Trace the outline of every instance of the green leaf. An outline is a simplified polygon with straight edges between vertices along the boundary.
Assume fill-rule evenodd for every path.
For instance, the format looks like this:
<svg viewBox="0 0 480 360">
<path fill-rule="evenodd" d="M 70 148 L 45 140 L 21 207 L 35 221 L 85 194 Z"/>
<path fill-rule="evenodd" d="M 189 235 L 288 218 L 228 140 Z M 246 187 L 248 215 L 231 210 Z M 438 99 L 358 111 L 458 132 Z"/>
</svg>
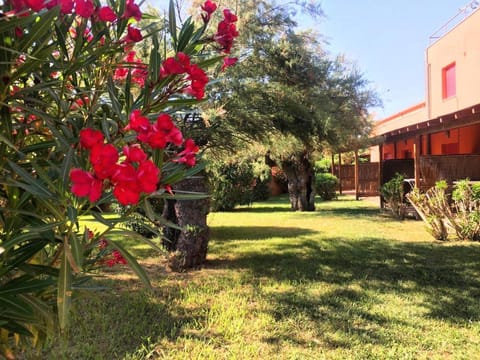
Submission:
<svg viewBox="0 0 480 360">
<path fill-rule="evenodd" d="M 200 104 L 201 103 L 207 101 L 204 99 L 200 100 L 188 98 L 176 98 L 178 99 L 173 99 L 168 101 L 165 106 L 170 106 L 175 108 L 182 107 L 189 107 Z"/>
<path fill-rule="evenodd" d="M 69 260 L 68 261 L 67 253 L 64 248 L 62 252 L 61 259 L 60 271 L 58 281 L 57 303 L 59 323 L 61 331 L 64 332 L 68 325 L 70 316 L 70 312 L 72 301 L 72 271 Z"/>
<path fill-rule="evenodd" d="M 153 48 L 150 54 L 149 72 L 150 78 L 153 83 L 157 82 L 159 78 L 161 65 L 161 57 L 159 51 L 159 42 L 157 37 L 153 36 L 152 38 Z"/>
<path fill-rule="evenodd" d="M 32 277 L 28 275 L 23 275 L 8 282 L 0 287 L 0 296 L 8 295 L 17 295 L 25 293 L 30 293 L 42 290 L 52 285 L 53 285 L 53 281 L 50 279 L 43 280 L 30 278 Z"/>
<path fill-rule="evenodd" d="M 53 148 L 56 144 L 57 143 L 54 140 L 50 141 L 43 141 L 30 145 L 21 148 L 20 151 L 25 154 L 46 150 Z"/>
<path fill-rule="evenodd" d="M 18 152 L 18 150 L 13 143 L 8 140 L 7 138 L 2 135 L 0 135 L 0 142 L 2 142 L 4 143 L 9 147 L 16 152 Z"/>
<path fill-rule="evenodd" d="M 179 35 L 178 44 L 176 49 L 178 51 L 176 52 L 183 51 L 190 41 L 192 37 L 194 30 L 194 25 L 191 20 L 190 16 L 184 23 Z"/>
<path fill-rule="evenodd" d="M 83 249 L 82 244 L 79 237 L 74 233 L 70 233 L 69 239 L 71 247 L 71 252 L 75 263 L 78 268 L 82 268 L 84 261 Z"/>
<path fill-rule="evenodd" d="M 207 164 L 207 162 L 203 161 L 198 163 L 197 164 L 197 165 L 193 167 L 188 169 L 185 173 L 185 177 L 190 177 L 195 175 L 199 173 L 206 168 Z"/>
<path fill-rule="evenodd" d="M 55 7 L 49 11 L 45 12 L 38 17 L 34 26 L 29 29 L 29 34 L 23 37 L 19 44 L 18 49 L 21 52 L 27 52 L 28 48 L 32 46 L 36 42 L 44 36 L 51 31 L 53 23 L 57 17 L 59 13 L 59 7 Z"/>
<path fill-rule="evenodd" d="M 177 41 L 177 28 L 176 21 L 175 8 L 174 1 L 170 0 L 169 5 L 169 29 L 172 39 L 175 50 L 178 50 L 176 49 Z"/>
<path fill-rule="evenodd" d="M 149 278 L 144 270 L 138 263 L 134 257 L 122 246 L 118 243 L 110 239 L 108 240 L 112 247 L 118 250 L 122 255 L 125 259 L 129 265 L 139 278 L 144 284 L 146 286 L 150 289 L 152 288 L 150 282 Z"/>
<path fill-rule="evenodd" d="M 63 192 L 64 191 L 69 188 L 68 187 L 70 182 L 70 171 L 72 167 L 72 165 L 74 154 L 74 148 L 70 147 L 68 151 L 63 160 L 61 168 L 62 188 Z"/>
<path fill-rule="evenodd" d="M 96 211 L 92 211 L 91 214 L 94 218 L 102 224 L 110 228 L 114 227 L 115 223 L 110 220 L 103 217 L 100 213 Z"/>
<path fill-rule="evenodd" d="M 162 179 L 162 183 L 165 184 L 173 184 L 181 180 L 185 177 L 185 171 L 182 169 L 180 169 L 176 171 L 163 178 Z"/>
<path fill-rule="evenodd" d="M 41 240 L 45 237 L 44 236 L 41 231 L 37 231 L 33 230 L 34 231 L 28 231 L 15 236 L 14 236 L 2 244 L 2 247 L 7 251 L 11 249 L 15 246 L 27 241 L 34 240 Z"/>
<path fill-rule="evenodd" d="M 110 76 L 107 81 L 107 88 L 112 106 L 113 110 L 117 116 L 118 118 L 122 120 L 122 122 L 126 122 L 124 116 L 122 112 L 122 107 L 118 99 L 117 95 L 117 91 L 112 77 Z"/>
<path fill-rule="evenodd" d="M 169 194 L 165 193 L 161 195 L 157 196 L 159 197 L 167 199 L 182 200 L 195 200 L 204 199 L 209 197 L 209 195 L 205 193 L 196 192 L 192 192 L 179 190 L 175 190 L 174 195 Z"/>
</svg>

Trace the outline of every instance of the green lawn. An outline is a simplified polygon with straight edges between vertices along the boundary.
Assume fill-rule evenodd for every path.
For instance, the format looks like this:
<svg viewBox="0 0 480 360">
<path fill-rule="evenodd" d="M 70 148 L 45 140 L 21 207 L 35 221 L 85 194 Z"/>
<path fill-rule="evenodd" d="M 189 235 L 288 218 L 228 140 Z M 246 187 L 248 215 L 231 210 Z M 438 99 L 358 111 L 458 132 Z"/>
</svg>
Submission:
<svg viewBox="0 0 480 360">
<path fill-rule="evenodd" d="M 201 270 L 176 275 L 166 270 L 162 258 L 142 248 L 137 249 L 142 256 L 155 288 L 154 293 L 145 293 L 133 275 L 112 271 L 107 272 L 107 278 L 99 281 L 110 286 L 111 290 L 91 297 L 78 299 L 69 341 L 62 351 L 55 343 L 37 358 L 43 359 L 58 358 L 61 350 L 66 359 L 343 359 L 474 359 L 480 357 L 480 246 L 476 243 L 441 243 L 433 240 L 419 221 L 396 221 L 381 213 L 375 204 L 346 197 L 330 202 L 319 203 L 314 213 L 292 213 L 284 196 L 251 207 L 242 207 L 231 213 L 212 213 L 209 218 L 212 236 L 207 265 Z"/>
</svg>

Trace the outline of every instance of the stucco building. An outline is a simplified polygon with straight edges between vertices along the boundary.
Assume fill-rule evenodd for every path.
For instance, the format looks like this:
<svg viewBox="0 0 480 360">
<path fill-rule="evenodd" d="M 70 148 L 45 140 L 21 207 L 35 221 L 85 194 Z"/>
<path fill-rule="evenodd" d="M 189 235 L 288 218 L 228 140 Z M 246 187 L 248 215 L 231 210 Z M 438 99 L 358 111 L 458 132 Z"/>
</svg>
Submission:
<svg viewBox="0 0 480 360">
<path fill-rule="evenodd" d="M 431 45 L 426 49 L 425 60 L 425 99 L 409 108 L 376 123 L 372 137 L 379 144 L 370 148 L 371 162 L 378 162 L 380 183 L 384 182 L 397 170 L 414 179 L 417 186 L 426 188 L 432 186 L 436 180 L 444 179 L 450 181 L 468 177 L 473 180 L 480 180 L 480 8 L 477 1 L 471 1 L 465 9 L 454 17 L 431 38 Z"/>
</svg>

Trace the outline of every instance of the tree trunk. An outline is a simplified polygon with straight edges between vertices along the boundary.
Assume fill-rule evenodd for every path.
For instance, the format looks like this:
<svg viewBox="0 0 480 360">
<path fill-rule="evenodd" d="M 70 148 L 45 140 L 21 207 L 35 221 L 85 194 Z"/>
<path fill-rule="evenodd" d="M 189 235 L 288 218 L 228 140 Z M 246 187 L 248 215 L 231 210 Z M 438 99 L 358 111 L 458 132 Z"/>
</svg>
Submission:
<svg viewBox="0 0 480 360">
<path fill-rule="evenodd" d="M 180 271 L 201 266 L 205 261 L 207 252 L 209 237 L 209 230 L 207 224 L 207 216 L 209 209 L 209 203 L 208 199 L 200 199 L 198 200 L 170 200 L 166 201 L 163 213 L 166 219 L 175 223 L 183 229 L 181 231 L 168 228 L 164 228 L 164 234 L 167 240 L 164 240 L 164 245 L 167 250 L 171 252 L 169 264 L 173 271 Z M 175 189 L 203 193 L 207 192 L 205 177 L 197 176 L 185 179 L 175 185 Z"/>
<path fill-rule="evenodd" d="M 291 157 L 281 162 L 282 169 L 287 177 L 288 183 L 288 189 L 292 211 L 315 211 L 314 170 L 312 165 L 305 153 L 303 153 L 299 156 Z"/>
</svg>

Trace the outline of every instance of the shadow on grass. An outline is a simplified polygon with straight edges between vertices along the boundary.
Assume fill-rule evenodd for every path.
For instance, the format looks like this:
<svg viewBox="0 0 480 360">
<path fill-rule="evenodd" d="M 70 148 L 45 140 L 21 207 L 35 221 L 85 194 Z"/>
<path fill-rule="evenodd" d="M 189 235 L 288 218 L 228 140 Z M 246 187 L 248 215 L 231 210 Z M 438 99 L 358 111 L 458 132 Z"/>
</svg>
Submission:
<svg viewBox="0 0 480 360">
<path fill-rule="evenodd" d="M 382 211 L 378 208 L 345 208 L 341 207 L 337 208 L 332 208 L 327 207 L 316 210 L 323 215 L 335 216 L 346 217 L 370 217 L 382 215 Z"/>
<path fill-rule="evenodd" d="M 301 236 L 310 235 L 318 232 L 304 228 L 288 227 L 258 226 L 217 226 L 211 228 L 211 234 L 216 242 L 228 242 L 233 240 L 248 241 L 257 241 L 264 240 L 275 237 L 288 238 L 296 238 Z M 239 233 L 242 236 L 239 238 Z"/>
<path fill-rule="evenodd" d="M 382 294 L 416 298 L 428 311 L 426 317 L 461 324 L 480 320 L 480 246 L 473 244 L 446 245 L 437 243 L 396 243 L 376 238 L 368 238 L 352 241 L 336 238 L 321 242 L 310 241 L 297 242 L 293 245 L 286 243 L 272 247 L 272 253 L 248 253 L 232 259 L 211 261 L 208 266 L 216 268 L 243 269 L 250 270 L 255 278 L 269 278 L 279 282 L 299 284 L 294 292 L 270 295 L 270 303 L 274 304 L 272 312 L 275 317 L 287 316 L 291 313 L 300 313 L 305 318 L 322 323 L 323 330 L 330 328 L 329 334 L 343 331 L 346 337 L 354 336 L 366 342 L 382 342 L 383 330 L 386 326 L 394 326 L 395 321 L 370 312 L 365 304 L 376 302 L 375 298 L 370 294 Z M 307 295 L 301 291 L 301 285 L 310 283 L 326 283 L 339 287 L 332 293 L 326 293 L 319 296 Z M 340 346 L 339 339 L 330 339 L 331 346 Z M 369 332 L 364 332 L 361 323 L 368 321 Z M 352 324 L 352 319 L 361 319 L 360 325 Z"/>
<path fill-rule="evenodd" d="M 290 207 L 286 206 L 257 206 L 253 207 L 242 207 L 236 208 L 231 212 L 236 213 L 265 213 L 286 212 L 293 212 Z"/>
</svg>

